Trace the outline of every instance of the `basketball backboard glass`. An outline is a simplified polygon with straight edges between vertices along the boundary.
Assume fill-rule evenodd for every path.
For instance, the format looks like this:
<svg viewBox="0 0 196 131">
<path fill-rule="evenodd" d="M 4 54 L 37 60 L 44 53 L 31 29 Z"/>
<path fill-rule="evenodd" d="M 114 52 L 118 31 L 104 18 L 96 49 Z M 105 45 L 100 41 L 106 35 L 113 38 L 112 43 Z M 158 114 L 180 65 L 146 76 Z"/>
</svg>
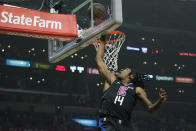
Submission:
<svg viewBox="0 0 196 131">
<path fill-rule="evenodd" d="M 122 0 L 61 0 L 59 6 L 58 4 L 55 8 L 55 12 L 53 8 L 50 13 L 52 13 L 56 12 L 64 14 L 72 14 L 76 15 L 78 30 L 78 38 L 73 41 L 68 42 L 64 42 L 51 40 L 48 41 L 48 52 L 49 60 L 51 63 L 55 63 L 78 51 L 79 50 L 89 45 L 94 41 L 100 38 L 101 34 L 109 32 L 116 29 L 117 28 L 121 25 L 123 21 L 122 16 Z M 105 9 L 105 14 L 104 19 L 100 22 L 95 22 L 96 20 L 92 17 L 95 12 L 92 7 L 93 3 L 99 3 L 103 5 Z M 89 16 L 88 9 L 91 8 L 90 12 L 91 12 Z M 55 0 L 54 3 L 56 2 Z"/>
</svg>

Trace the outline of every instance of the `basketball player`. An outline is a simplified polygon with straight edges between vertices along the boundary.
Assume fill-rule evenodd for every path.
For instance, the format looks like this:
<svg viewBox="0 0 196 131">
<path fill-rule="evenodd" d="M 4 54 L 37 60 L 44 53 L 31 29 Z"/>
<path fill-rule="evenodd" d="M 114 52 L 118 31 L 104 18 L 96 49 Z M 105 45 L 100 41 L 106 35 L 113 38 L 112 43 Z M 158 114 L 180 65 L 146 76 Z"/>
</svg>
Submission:
<svg viewBox="0 0 196 131">
<path fill-rule="evenodd" d="M 159 94 L 159 98 L 153 105 L 151 102 L 148 98 L 146 93 L 144 89 L 141 87 L 135 87 L 133 83 L 134 76 L 132 72 L 131 68 L 121 69 L 117 77 L 113 74 L 109 72 L 103 60 L 104 54 L 104 50 L 106 42 L 105 43 L 106 35 L 101 37 L 101 43 L 98 49 L 96 56 L 96 61 L 100 75 L 105 79 L 104 90 L 104 95 L 102 96 L 100 109 L 99 110 L 99 131 L 130 131 L 129 125 L 131 117 L 131 113 L 133 110 L 138 100 L 140 100 L 145 104 L 146 108 L 146 109 L 149 113 L 153 113 L 159 109 L 162 104 L 166 101 L 167 97 L 166 91 L 165 90 L 161 88 Z"/>
</svg>

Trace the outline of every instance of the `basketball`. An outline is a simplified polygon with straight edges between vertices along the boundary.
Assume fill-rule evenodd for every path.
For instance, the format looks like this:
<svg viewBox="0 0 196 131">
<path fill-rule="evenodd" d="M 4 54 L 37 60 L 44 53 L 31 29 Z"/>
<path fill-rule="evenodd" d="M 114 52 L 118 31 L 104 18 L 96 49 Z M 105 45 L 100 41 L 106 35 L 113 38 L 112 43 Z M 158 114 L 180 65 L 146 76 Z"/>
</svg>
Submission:
<svg viewBox="0 0 196 131">
<path fill-rule="evenodd" d="M 98 19 L 103 20 L 105 18 L 105 14 L 106 14 L 105 8 L 102 4 L 98 3 L 93 3 L 93 15 L 94 13 L 93 17 L 94 19 Z M 90 19 L 91 17 L 91 5 L 88 9 L 88 15 Z"/>
</svg>

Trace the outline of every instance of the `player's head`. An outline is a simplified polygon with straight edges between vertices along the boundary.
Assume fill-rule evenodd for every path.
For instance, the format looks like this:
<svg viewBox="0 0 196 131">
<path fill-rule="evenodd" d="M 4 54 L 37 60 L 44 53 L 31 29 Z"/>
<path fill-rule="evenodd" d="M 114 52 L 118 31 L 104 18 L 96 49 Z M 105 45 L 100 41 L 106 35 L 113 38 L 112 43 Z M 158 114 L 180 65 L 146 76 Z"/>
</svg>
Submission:
<svg viewBox="0 0 196 131">
<path fill-rule="evenodd" d="M 134 76 L 132 71 L 131 68 L 124 68 L 126 69 L 121 69 L 117 77 L 119 80 L 129 79 L 131 82 L 134 78 Z"/>
</svg>

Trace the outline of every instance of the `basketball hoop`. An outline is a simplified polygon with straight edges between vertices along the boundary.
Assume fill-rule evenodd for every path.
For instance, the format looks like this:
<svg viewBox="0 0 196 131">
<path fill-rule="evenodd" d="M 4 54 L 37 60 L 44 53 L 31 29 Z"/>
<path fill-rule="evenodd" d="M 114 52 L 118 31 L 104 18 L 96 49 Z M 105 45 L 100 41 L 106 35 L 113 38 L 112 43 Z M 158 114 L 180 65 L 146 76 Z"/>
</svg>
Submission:
<svg viewBox="0 0 196 131">
<path fill-rule="evenodd" d="M 107 67 L 110 72 L 117 71 L 118 69 L 118 63 L 117 65 L 118 59 L 118 54 L 123 43 L 124 43 L 125 39 L 125 34 L 123 32 L 117 31 L 113 31 L 108 33 L 110 34 L 110 35 L 106 43 L 108 43 L 105 46 L 104 59 L 104 63 L 105 63 Z M 94 46 L 97 52 L 100 42 L 102 41 L 98 40 L 92 43 Z"/>
</svg>

